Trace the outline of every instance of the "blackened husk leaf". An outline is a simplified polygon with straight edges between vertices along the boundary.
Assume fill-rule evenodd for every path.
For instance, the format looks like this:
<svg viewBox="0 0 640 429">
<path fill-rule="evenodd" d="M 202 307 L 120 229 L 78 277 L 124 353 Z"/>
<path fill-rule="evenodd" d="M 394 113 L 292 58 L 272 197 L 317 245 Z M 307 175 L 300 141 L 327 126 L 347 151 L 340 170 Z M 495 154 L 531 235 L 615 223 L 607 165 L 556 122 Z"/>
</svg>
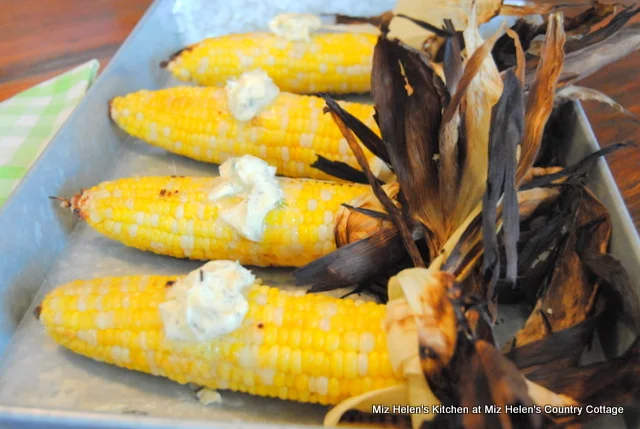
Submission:
<svg viewBox="0 0 640 429">
<path fill-rule="evenodd" d="M 492 113 L 488 153 L 489 161 L 486 189 L 483 199 L 483 233 L 484 247 L 483 270 L 486 278 L 490 278 L 490 289 L 497 280 L 500 269 L 496 223 L 496 209 L 498 202 L 502 197 L 503 206 L 501 212 L 503 228 L 503 243 L 505 247 L 507 264 L 506 277 L 507 282 L 515 282 L 517 271 L 517 244 L 519 233 L 519 216 L 518 203 L 515 186 L 516 149 L 522 138 L 524 126 L 524 111 L 522 87 L 514 71 L 509 69 L 504 78 L 502 94 Z"/>
<path fill-rule="evenodd" d="M 342 180 L 350 181 L 350 182 L 366 184 L 368 183 L 365 173 L 352 167 L 344 162 L 330 160 L 320 155 L 319 154 L 317 160 L 310 166 L 327 174 Z"/>
<path fill-rule="evenodd" d="M 387 11 L 379 15 L 370 17 L 358 17 L 346 15 L 336 14 L 336 24 L 357 24 L 368 23 L 375 26 L 380 28 L 384 23 L 388 23 L 392 19 L 393 15 L 393 11 Z"/>
<path fill-rule="evenodd" d="M 462 75 L 463 69 L 460 41 L 459 37 L 450 37 L 445 40 L 444 48 L 443 69 L 447 88 L 450 94 L 455 93 L 459 81 Z M 451 31 L 455 30 L 451 21 L 447 19 L 445 22 L 445 28 Z"/>
<path fill-rule="evenodd" d="M 475 406 L 481 406 L 482 413 L 446 414 L 439 415 L 437 421 L 442 422 L 435 427 L 462 427 L 466 429 L 507 428 L 541 428 L 542 416 L 538 414 L 516 413 L 510 414 L 505 411 L 504 405 L 515 405 L 532 406 L 533 402 L 528 393 L 528 389 L 524 379 L 516 367 L 489 343 L 482 340 L 473 341 L 463 335 L 459 335 L 458 346 L 449 370 L 445 374 L 445 380 L 450 377 L 448 389 L 451 392 L 442 392 L 438 398 L 446 405 L 466 406 L 470 411 Z M 494 413 L 484 413 L 485 405 L 498 405 L 504 412 Z"/>
<path fill-rule="evenodd" d="M 386 427 L 398 429 L 411 429 L 411 416 L 407 414 L 397 414 L 367 413 L 353 409 L 352 409 L 345 412 L 340 419 L 340 426 L 354 425 L 368 427 Z"/>
<path fill-rule="evenodd" d="M 557 172 L 545 175 L 539 176 L 524 184 L 520 188 L 520 190 L 532 189 L 539 187 L 549 186 L 561 179 L 570 177 L 569 183 L 576 182 L 587 174 L 591 168 L 599 158 L 607 155 L 620 149 L 631 146 L 629 142 L 621 142 L 606 147 L 588 155 L 576 163 Z"/>
<path fill-rule="evenodd" d="M 442 120 L 442 127 L 450 121 L 454 114 L 458 109 L 470 85 L 476 76 L 481 70 L 486 59 L 490 57 L 491 50 L 501 31 L 497 31 L 491 38 L 486 41 L 476 49 L 466 63 L 462 74 L 456 85 L 456 91 L 453 93 L 450 101 L 443 113 Z"/>
<path fill-rule="evenodd" d="M 402 14 L 397 14 L 394 16 L 401 18 L 406 19 L 412 22 L 417 25 L 421 28 L 430 32 L 431 32 L 440 37 L 451 37 L 455 35 L 455 30 L 445 29 L 439 28 L 429 23 L 422 20 L 418 19 Z"/>
<path fill-rule="evenodd" d="M 517 62 L 516 48 L 514 40 L 510 35 L 504 34 L 495 43 L 492 54 L 500 71 L 516 66 Z M 541 26 L 530 22 L 524 19 L 519 19 L 510 29 L 517 34 L 522 45 L 523 51 L 526 52 L 529 48 L 532 40 L 539 34 L 544 34 L 544 30 L 541 31 Z"/>
<path fill-rule="evenodd" d="M 487 173 L 481 170 L 487 159 L 484 155 L 485 146 L 484 124 L 476 120 L 476 115 L 489 116 L 491 107 L 494 101 L 490 90 L 488 98 L 476 93 L 492 87 L 492 78 L 491 49 L 499 34 L 498 30 L 494 35 L 477 48 L 466 63 L 449 103 L 444 110 L 439 132 L 440 168 L 438 174 L 441 188 L 440 193 L 445 234 L 450 234 L 465 217 L 464 213 L 473 207 L 475 198 L 482 198 L 474 194 L 480 189 L 475 181 L 484 181 Z M 471 115 L 470 129 L 460 127 L 462 121 L 466 120 L 469 110 L 473 111 Z M 468 30 L 467 38 L 471 38 L 472 31 Z M 463 158 L 458 155 L 460 151 L 466 154 Z M 473 103 L 478 103 L 478 108 L 474 107 Z M 487 81 L 479 82 L 480 77 Z M 468 98 L 468 102 L 461 105 Z"/>
<path fill-rule="evenodd" d="M 495 345 L 496 343 L 492 326 L 493 322 L 488 310 L 488 306 L 485 305 L 485 300 L 480 298 L 484 294 L 472 295 L 467 293 L 468 299 L 473 301 L 476 303 L 467 305 L 468 308 L 464 314 L 468 324 L 472 337 L 478 340 L 483 340 L 491 344 Z M 468 290 L 465 284 L 465 292 Z M 468 280 L 474 277 L 471 275 Z M 480 280 L 480 276 L 478 276 L 478 280 Z"/>
<path fill-rule="evenodd" d="M 565 52 L 569 53 L 580 50 L 584 48 L 603 41 L 610 37 L 617 32 L 634 16 L 640 11 L 640 8 L 636 8 L 635 5 L 632 5 L 622 11 L 613 18 L 607 25 L 588 34 L 581 38 L 568 41 L 565 46 Z"/>
<path fill-rule="evenodd" d="M 460 148 L 465 146 L 464 137 L 459 109 L 456 109 L 451 120 L 447 124 L 441 123 L 439 134 L 439 159 L 440 165 L 438 170 L 440 189 L 440 193 L 443 215 L 445 219 L 454 208 L 455 204 L 454 196 L 457 192 L 459 183 L 460 155 Z M 446 40 L 444 47 L 443 69 L 447 86 L 449 93 L 455 93 L 464 70 L 461 53 L 460 37 L 451 37 Z M 453 25 L 450 20 L 445 20 L 445 27 L 452 29 Z"/>
<path fill-rule="evenodd" d="M 473 262 L 477 260 L 482 253 L 482 216 L 478 215 L 470 222 L 451 251 L 442 265 L 441 270 L 453 273 L 458 276 Z"/>
<path fill-rule="evenodd" d="M 629 55 L 640 48 L 640 23 L 634 23 L 623 28 L 607 39 L 601 42 L 593 44 L 585 48 L 567 54 L 564 63 L 564 67 L 559 79 L 558 85 L 563 86 L 571 84 L 584 78 L 594 73 L 603 67 Z M 528 70 L 526 76 L 527 83 L 530 84 L 534 78 L 534 72 Z"/>
<path fill-rule="evenodd" d="M 386 214 L 386 213 L 359 207 L 355 207 L 345 203 L 341 205 L 349 209 L 371 217 L 377 219 L 384 220 L 388 220 L 390 219 L 388 214 Z"/>
<path fill-rule="evenodd" d="M 523 345 L 543 338 L 553 332 L 567 328 L 583 321 L 589 317 L 597 290 L 597 282 L 580 260 L 576 250 L 578 229 L 596 219 L 607 218 L 606 222 L 601 222 L 589 237 L 588 243 L 584 243 L 588 248 L 598 252 L 606 252 L 611 234 L 611 229 L 607 212 L 603 205 L 586 188 L 580 193 L 575 220 L 558 255 L 550 282 L 543 295 L 538 301 L 524 327 L 516 335 L 516 344 Z"/>
<path fill-rule="evenodd" d="M 482 62 L 476 74 L 467 88 L 460 107 L 460 113 L 464 127 L 466 148 L 460 149 L 465 155 L 462 161 L 460 172 L 459 191 L 455 196 L 456 200 L 455 208 L 446 219 L 449 225 L 447 229 L 452 231 L 460 225 L 481 201 L 484 193 L 488 166 L 488 159 L 489 133 L 492 109 L 499 99 L 502 92 L 502 80 L 493 60 L 489 54 Z M 468 27 L 463 31 L 466 49 L 473 59 L 477 50 L 481 50 L 484 45 L 476 24 L 472 12 Z M 462 86 L 462 78 L 458 88 L 458 93 Z M 469 67 L 469 61 L 465 67 Z"/>
<path fill-rule="evenodd" d="M 436 242 L 431 248 L 437 248 L 445 239 L 442 227 L 442 215 L 439 202 L 437 166 L 433 159 L 438 149 L 438 133 L 441 117 L 441 96 L 446 93 L 444 84 L 428 65 L 419 52 L 400 45 L 397 41 L 391 41 L 380 37 L 374 52 L 372 79 L 372 95 L 377 109 L 380 128 L 390 160 L 404 194 L 412 196 L 408 200 L 409 213 L 420 221 L 434 234 Z"/>
<path fill-rule="evenodd" d="M 455 274 L 462 281 L 472 270 L 476 261 L 482 256 L 484 249 L 482 242 L 482 214 L 479 210 L 471 214 L 465 224 L 452 236 L 440 255 L 442 264 L 439 269 Z M 554 202 L 560 193 L 556 188 L 537 188 L 532 190 L 522 191 L 517 194 L 520 221 L 524 221 L 534 214 L 541 207 Z M 501 219 L 502 204 L 497 207 L 498 219 Z"/>
<path fill-rule="evenodd" d="M 561 239 L 563 226 L 568 223 L 571 214 L 561 211 L 552 211 L 548 217 L 542 217 L 542 221 L 538 227 L 520 233 L 520 244 L 518 270 L 520 275 L 517 281 L 517 285 L 527 299 L 527 303 L 532 306 L 535 304 L 539 288 L 552 270 L 555 259 L 557 247 Z M 541 258 L 546 252 L 547 256 Z"/>
<path fill-rule="evenodd" d="M 338 127 L 349 145 L 359 165 L 365 173 L 368 181 L 372 188 L 374 194 L 389 215 L 401 238 L 405 248 L 411 259 L 416 267 L 425 267 L 424 261 L 420 252 L 416 245 L 412 234 L 409 225 L 413 226 L 414 220 L 405 215 L 404 208 L 398 208 L 393 200 L 388 196 L 376 177 L 373 174 L 363 151 L 354 134 L 341 119 L 337 112 L 343 110 L 341 106 L 329 97 L 325 97 L 326 103 L 326 108 L 330 112 L 335 123 Z M 401 192 L 398 196 L 398 199 L 402 196 Z"/>
<path fill-rule="evenodd" d="M 608 4 L 595 1 L 592 7 L 591 7 L 577 15 L 572 17 L 565 17 L 565 32 L 576 34 L 586 34 L 590 31 L 591 27 L 597 24 L 615 12 L 616 5 L 609 3 Z"/>
<path fill-rule="evenodd" d="M 519 185 L 536 158 L 540 146 L 547 121 L 553 109 L 554 95 L 557 81 L 563 66 L 564 56 L 563 47 L 565 39 L 562 14 L 555 13 L 549 16 L 549 23 L 543 47 L 543 55 L 537 69 L 534 82 L 531 87 L 526 104 L 525 123 L 525 132 L 520 157 L 516 174 L 516 184 Z"/>
<path fill-rule="evenodd" d="M 506 353 L 506 357 L 510 359 L 526 376 L 534 381 L 547 370 L 569 368 L 575 366 L 579 357 L 593 336 L 594 331 L 599 321 L 600 314 L 599 312 L 584 320 L 567 328 L 555 331 L 536 341 L 521 345 L 517 341 L 506 345 L 511 348 Z"/>
<path fill-rule="evenodd" d="M 601 288 L 603 294 L 606 298 L 608 307 L 616 309 L 616 314 L 631 327 L 636 335 L 640 335 L 640 299 L 631 285 L 629 274 L 619 261 L 612 255 L 590 246 L 590 239 L 597 231 L 601 223 L 609 221 L 607 217 L 602 217 L 582 226 L 578 232 L 576 248 L 579 258 L 586 267 L 607 285 Z"/>
<path fill-rule="evenodd" d="M 381 229 L 369 237 L 346 245 L 294 271 L 294 275 L 297 285 L 313 285 L 311 291 L 326 291 L 354 285 L 382 271 L 388 266 L 393 265 L 405 256 L 403 244 L 396 228 Z"/>
<path fill-rule="evenodd" d="M 523 372 L 529 379 L 557 393 L 564 394 L 584 404 L 595 406 L 603 405 L 614 406 L 621 406 L 637 400 L 640 390 L 640 306 L 637 294 L 631 285 L 628 274 L 619 261 L 594 244 L 594 238 L 601 234 L 599 228 L 610 220 L 605 216 L 593 220 L 581 226 L 577 232 L 576 249 L 583 265 L 603 282 L 595 307 L 594 314 L 582 322 L 564 330 L 555 332 L 536 342 L 512 349 L 507 355 Z M 577 357 L 588 343 L 599 321 L 614 314 L 630 326 L 635 335 L 634 343 L 619 357 L 584 366 L 576 366 Z M 556 424 L 574 423 L 591 417 L 586 415 L 580 416 L 573 415 L 556 419 Z"/>
<path fill-rule="evenodd" d="M 387 164 L 389 164 L 390 160 L 384 143 L 381 138 L 377 135 L 368 127 L 357 118 L 344 109 L 332 109 L 354 133 L 363 144 L 370 151 L 376 156 L 381 159 Z M 319 95 L 327 101 L 334 102 L 327 94 L 320 93 Z M 366 176 L 364 183 L 366 183 Z"/>
<path fill-rule="evenodd" d="M 614 13 L 616 4 L 606 4 L 595 1 L 592 6 L 574 17 L 565 16 L 564 23 L 565 33 L 569 36 L 575 35 L 576 38 L 585 35 L 590 31 L 591 27 L 599 23 Z M 525 52 L 529 50 L 530 45 L 534 38 L 547 32 L 547 21 L 540 24 L 532 23 L 526 19 L 521 18 L 510 28 L 519 35 L 521 41 Z M 501 71 L 516 65 L 516 59 L 513 41 L 506 34 L 499 39 L 494 48 L 493 53 L 495 59 Z M 537 56 L 531 56 L 528 66 L 534 71 L 539 59 Z M 578 39 L 570 43 L 579 43 Z"/>
<path fill-rule="evenodd" d="M 621 356 L 605 361 L 579 367 L 556 369 L 552 368 L 530 375 L 529 379 L 557 393 L 565 394 L 584 404 L 596 406 L 600 405 L 619 406 L 636 401 L 640 393 L 640 354 L 635 346 Z M 582 418 L 593 418 L 593 416 L 586 415 Z"/>
</svg>

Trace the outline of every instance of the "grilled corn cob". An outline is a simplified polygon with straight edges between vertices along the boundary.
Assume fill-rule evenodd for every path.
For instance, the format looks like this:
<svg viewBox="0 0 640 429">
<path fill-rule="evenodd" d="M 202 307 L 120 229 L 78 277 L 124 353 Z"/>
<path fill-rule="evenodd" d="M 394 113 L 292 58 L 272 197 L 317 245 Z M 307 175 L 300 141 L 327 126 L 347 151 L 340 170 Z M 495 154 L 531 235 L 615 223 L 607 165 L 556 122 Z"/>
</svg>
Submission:
<svg viewBox="0 0 640 429">
<path fill-rule="evenodd" d="M 311 180 L 278 178 L 284 194 L 283 204 L 268 213 L 264 221 L 265 225 L 264 234 L 260 242 L 251 241 L 239 235 L 236 230 L 218 218 L 219 205 L 207 197 L 218 179 L 207 177 L 167 177 L 126 178 L 103 183 L 84 191 L 61 203 L 87 222 L 100 233 L 135 248 L 176 257 L 203 260 L 232 259 L 244 264 L 263 266 L 302 266 L 336 249 L 333 230 L 335 216 L 342 203 L 346 203 L 371 190 L 367 185 L 328 182 Z M 229 205 L 237 201 L 239 197 L 228 197 Z"/>
<path fill-rule="evenodd" d="M 229 111 L 224 88 L 179 87 L 154 91 L 141 91 L 112 99 L 110 106 L 110 116 L 124 131 L 149 143 L 178 154 L 202 161 L 220 164 L 231 157 L 248 154 L 261 158 L 277 168 L 279 174 L 291 177 L 307 177 L 328 180 L 336 180 L 311 166 L 320 155 L 331 160 L 341 161 L 360 169 L 347 143 L 330 116 L 323 114 L 324 101 L 321 97 L 301 96 L 282 92 L 275 101 L 250 121 L 243 122 L 236 120 Z M 343 102 L 342 106 L 376 132 L 378 128 L 373 118 L 374 110 L 370 105 Z M 375 157 L 364 148 L 370 160 Z"/>
<path fill-rule="evenodd" d="M 351 396 L 399 383 L 393 373 L 387 353 L 386 339 L 382 324 L 385 309 L 383 305 L 329 297 L 315 294 L 299 295 L 260 285 L 249 286 L 248 295 L 249 309 L 240 328 L 215 340 L 203 342 L 176 342 L 165 338 L 161 316 L 158 309 L 175 278 L 156 276 L 130 276 L 72 282 L 53 291 L 46 297 L 36 312 L 47 331 L 56 342 L 84 356 L 130 369 L 167 377 L 180 383 L 193 383 L 215 389 L 228 389 L 263 396 L 333 405 Z"/>
<path fill-rule="evenodd" d="M 374 34 L 336 33 L 321 33 L 311 34 L 309 42 L 289 41 L 271 33 L 254 32 L 256 33 L 236 34 L 206 39 L 176 53 L 167 61 L 160 64 L 182 80 L 209 86 L 222 86 L 228 80 L 247 71 L 260 68 L 266 71 L 281 90 L 296 93 L 328 92 L 333 93 L 361 93 L 370 91 L 370 78 L 372 66 L 373 52 L 378 36 Z"/>
</svg>

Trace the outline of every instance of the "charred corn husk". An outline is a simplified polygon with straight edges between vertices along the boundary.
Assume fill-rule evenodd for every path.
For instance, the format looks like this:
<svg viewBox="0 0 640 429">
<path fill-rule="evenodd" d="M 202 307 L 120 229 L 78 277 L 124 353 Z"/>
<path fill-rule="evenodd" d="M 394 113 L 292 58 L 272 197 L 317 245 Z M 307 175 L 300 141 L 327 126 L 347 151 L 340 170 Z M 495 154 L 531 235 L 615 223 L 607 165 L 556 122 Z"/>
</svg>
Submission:
<svg viewBox="0 0 640 429">
<path fill-rule="evenodd" d="M 385 305 L 333 298 L 316 294 L 299 295 L 260 285 L 251 286 L 248 291 L 249 309 L 240 328 L 215 340 L 203 342 L 174 342 L 165 337 L 162 319 L 158 308 L 175 278 L 156 276 L 106 278 L 73 282 L 52 291 L 37 310 L 41 322 L 56 342 L 84 356 L 130 369 L 167 377 L 180 383 L 193 383 L 215 389 L 228 389 L 252 394 L 300 401 L 333 404 L 352 396 L 399 383 L 393 373 L 387 353 L 386 339 L 382 324 L 385 312 Z"/>
<path fill-rule="evenodd" d="M 110 116 L 124 131 L 149 143 L 181 155 L 201 161 L 220 164 L 231 157 L 249 154 L 261 158 L 277 168 L 278 174 L 291 177 L 306 177 L 329 180 L 336 179 L 310 166 L 321 156 L 331 160 L 344 162 L 359 169 L 358 165 L 347 143 L 330 116 L 323 113 L 324 100 L 319 97 L 281 93 L 276 100 L 251 120 L 244 122 L 239 121 L 230 113 L 224 88 L 179 87 L 154 91 L 142 91 L 114 98 L 110 104 Z M 373 118 L 374 110 L 371 105 L 343 102 L 342 106 L 376 132 L 378 128 Z M 375 157 L 365 149 L 371 161 Z"/>
<path fill-rule="evenodd" d="M 220 203 L 209 199 L 209 193 L 220 179 L 207 177 L 166 177 L 127 178 L 102 183 L 63 201 L 62 205 L 69 208 L 99 232 L 126 245 L 143 250 L 176 257 L 203 260 L 228 259 L 236 260 L 243 264 L 263 266 L 302 266 L 336 249 L 334 237 L 334 220 L 340 206 L 369 191 L 369 187 L 365 185 L 298 179 L 278 178 L 284 197 L 283 202 L 266 215 L 263 238 L 258 242 L 247 240 L 219 217 Z M 227 197 L 226 204 L 233 205 L 240 197 Z"/>
<path fill-rule="evenodd" d="M 310 35 L 310 41 L 289 41 L 271 33 L 256 32 L 210 38 L 188 47 L 178 52 L 162 65 L 179 79 L 209 86 L 222 86 L 228 80 L 245 72 L 259 68 L 265 70 L 281 90 L 296 93 L 328 92 L 333 93 L 360 93 L 369 91 L 374 47 L 378 36 L 374 34 L 356 33 L 318 33 Z"/>
</svg>

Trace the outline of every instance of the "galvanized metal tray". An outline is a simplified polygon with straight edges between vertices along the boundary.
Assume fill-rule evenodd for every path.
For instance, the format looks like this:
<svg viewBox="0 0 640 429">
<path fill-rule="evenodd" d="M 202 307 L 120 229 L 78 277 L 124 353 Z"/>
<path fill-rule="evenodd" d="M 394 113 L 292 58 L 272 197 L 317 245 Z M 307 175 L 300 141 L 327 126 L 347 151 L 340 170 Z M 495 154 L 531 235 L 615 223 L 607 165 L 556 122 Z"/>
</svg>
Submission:
<svg viewBox="0 0 640 429">
<path fill-rule="evenodd" d="M 372 15 L 393 7 L 393 0 L 360 1 L 330 0 L 192 1 L 168 0 L 154 3 L 77 109 L 39 159 L 12 196 L 0 210 L 0 427 L 128 427 L 137 426 L 149 428 L 252 427 L 316 425 L 321 423 L 326 407 L 227 393 L 221 406 L 204 407 L 195 401 L 188 388 L 167 380 L 106 365 L 73 354 L 55 345 L 31 315 L 32 307 L 52 288 L 72 280 L 109 275 L 186 273 L 199 263 L 144 253 L 102 237 L 48 199 L 50 195 L 69 195 L 104 180 L 137 175 L 167 174 L 204 175 L 218 174 L 215 167 L 176 156 L 129 138 L 108 120 L 107 103 L 112 97 L 143 89 L 155 89 L 179 84 L 157 65 L 175 51 L 204 37 L 265 27 L 269 17 L 284 11 Z M 605 162 L 600 160 L 590 177 L 591 187 L 609 209 L 613 219 L 612 251 L 630 271 L 636 287 L 640 286 L 640 240 Z M 582 109 L 577 104 L 567 126 L 571 133 L 567 161 L 572 162 L 593 151 L 598 147 Z M 255 273 L 269 283 L 286 287 L 291 282 L 287 270 L 255 269 Z M 626 342 L 622 337 L 608 335 L 607 350 L 613 352 Z"/>
</svg>

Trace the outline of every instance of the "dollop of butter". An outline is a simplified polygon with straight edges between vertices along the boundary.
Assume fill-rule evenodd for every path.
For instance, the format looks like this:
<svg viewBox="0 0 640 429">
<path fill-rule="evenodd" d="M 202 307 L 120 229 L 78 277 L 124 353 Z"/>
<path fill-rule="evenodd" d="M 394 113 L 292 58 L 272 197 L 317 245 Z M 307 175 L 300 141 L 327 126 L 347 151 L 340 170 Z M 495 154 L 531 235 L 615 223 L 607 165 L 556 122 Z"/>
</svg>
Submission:
<svg viewBox="0 0 640 429">
<path fill-rule="evenodd" d="M 248 310 L 248 302 L 242 293 L 245 288 L 255 282 L 255 278 L 253 274 L 238 263 L 233 261 L 220 260 L 209 262 L 176 282 L 165 296 L 167 300 L 159 305 L 159 309 L 163 322 L 165 335 L 168 339 L 187 341 L 207 341 L 227 334 L 239 328 Z"/>
<path fill-rule="evenodd" d="M 322 21 L 317 15 L 304 13 L 288 13 L 278 15 L 269 22 L 269 29 L 275 34 L 289 41 L 310 41 L 310 35 L 318 30 L 322 27 Z"/>
<path fill-rule="evenodd" d="M 276 168 L 269 165 L 262 159 L 250 155 L 246 155 L 241 157 L 228 159 L 219 167 L 220 177 L 209 195 L 209 200 L 216 201 L 229 196 L 239 196 L 243 198 L 241 202 L 228 209 L 221 207 L 219 213 L 220 218 L 235 229 L 243 236 L 252 241 L 260 241 L 264 233 L 264 220 L 268 213 L 276 207 L 283 199 L 283 192 L 276 177 Z"/>
<path fill-rule="evenodd" d="M 232 115 L 239 121 L 247 121 L 253 118 L 263 109 L 269 105 L 278 97 L 280 90 L 266 72 L 260 69 L 257 69 L 252 71 L 243 73 L 239 78 L 227 81 L 225 89 L 226 93 L 228 107 Z"/>
</svg>

